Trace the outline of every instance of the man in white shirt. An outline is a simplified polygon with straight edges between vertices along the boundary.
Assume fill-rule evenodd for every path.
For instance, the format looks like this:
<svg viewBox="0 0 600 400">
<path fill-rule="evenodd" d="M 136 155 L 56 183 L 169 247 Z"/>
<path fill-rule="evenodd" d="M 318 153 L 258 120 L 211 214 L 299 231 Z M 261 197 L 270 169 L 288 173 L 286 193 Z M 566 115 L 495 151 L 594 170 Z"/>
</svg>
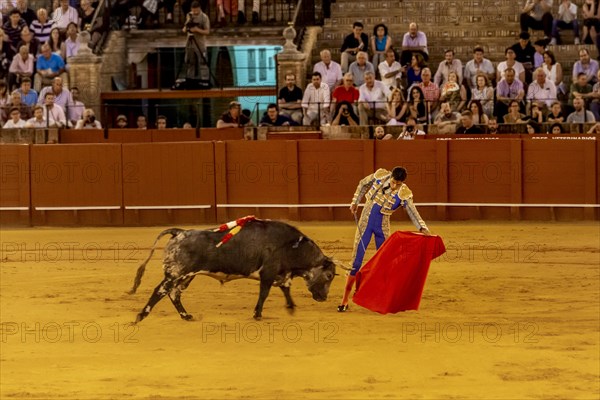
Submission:
<svg viewBox="0 0 600 400">
<path fill-rule="evenodd" d="M 577 45 L 580 43 L 579 34 L 579 24 L 577 18 L 577 5 L 569 0 L 562 0 L 559 6 L 557 17 L 553 20 L 552 31 L 552 37 L 550 45 L 555 45 L 560 42 L 559 29 L 571 29 L 574 33 L 574 44 Z"/>
<path fill-rule="evenodd" d="M 330 103 L 330 91 L 329 86 L 321 81 L 321 74 L 318 72 L 313 72 L 312 77 L 312 82 L 308 84 L 304 92 L 302 103 L 303 113 L 304 113 L 303 124 L 307 126 L 316 123 L 323 125 L 327 124 L 328 122 Z"/>
<path fill-rule="evenodd" d="M 20 112 L 19 108 L 15 107 L 13 107 L 10 111 L 10 119 L 4 124 L 3 128 L 6 129 L 16 129 L 25 127 L 26 122 L 20 118 Z"/>
<path fill-rule="evenodd" d="M 52 20 L 53 19 L 55 26 L 59 28 L 63 33 L 66 32 L 67 27 L 70 22 L 74 23 L 79 27 L 80 19 L 79 14 L 77 10 L 69 5 L 69 0 L 60 0 L 60 6 L 54 11 Z"/>
<path fill-rule="evenodd" d="M 550 38 L 552 31 L 553 18 L 551 13 L 553 0 L 527 0 L 520 16 L 520 26 L 522 32 L 527 32 L 529 28 L 536 30 L 544 30 L 545 39 Z"/>
<path fill-rule="evenodd" d="M 51 127 L 64 128 L 67 124 L 66 116 L 63 109 L 58 105 L 54 103 L 55 97 L 54 93 L 48 92 L 44 95 L 45 103 L 43 106 L 43 115 L 48 122 L 48 126 Z"/>
<path fill-rule="evenodd" d="M 542 68 L 539 68 L 534 71 L 534 81 L 529 86 L 526 97 L 526 98 L 530 104 L 532 100 L 537 100 L 538 102 L 544 102 L 549 110 L 553 102 L 557 100 L 557 93 L 555 84 L 550 80 L 546 78 L 546 74 Z"/>
<path fill-rule="evenodd" d="M 400 63 L 395 60 L 395 51 L 391 49 L 387 51 L 385 56 L 385 60 L 378 65 L 378 68 L 382 83 L 390 89 L 395 88 L 401 88 L 401 84 L 402 68 Z"/>
<path fill-rule="evenodd" d="M 332 92 L 336 87 L 342 83 L 342 70 L 340 64 L 339 64 L 331 59 L 331 54 L 329 50 L 325 49 L 320 52 L 321 61 L 315 64 L 313 68 L 313 72 L 318 72 L 321 74 L 323 83 L 326 83 L 329 87 Z"/>
<path fill-rule="evenodd" d="M 42 106 L 38 105 L 36 105 L 33 109 L 33 118 L 27 120 L 25 127 L 29 128 L 46 128 L 47 126 L 47 121 L 44 117 L 44 110 Z"/>
<path fill-rule="evenodd" d="M 448 74 L 451 72 L 456 72 L 458 80 L 457 83 L 461 84 L 463 77 L 463 67 L 462 62 L 458 59 L 454 59 L 454 50 L 449 49 L 445 51 L 444 61 L 440 62 L 440 63 L 434 77 L 434 82 L 441 88 L 443 84 L 447 82 L 448 78 Z"/>
<path fill-rule="evenodd" d="M 364 77 L 366 82 L 360 86 L 359 91 L 360 94 L 358 103 L 360 125 L 369 125 L 368 121 L 370 117 L 379 119 L 384 123 L 388 121 L 389 117 L 386 110 L 386 103 L 390 93 L 389 88 L 380 81 L 375 80 L 375 74 L 372 72 L 366 72 Z"/>
</svg>

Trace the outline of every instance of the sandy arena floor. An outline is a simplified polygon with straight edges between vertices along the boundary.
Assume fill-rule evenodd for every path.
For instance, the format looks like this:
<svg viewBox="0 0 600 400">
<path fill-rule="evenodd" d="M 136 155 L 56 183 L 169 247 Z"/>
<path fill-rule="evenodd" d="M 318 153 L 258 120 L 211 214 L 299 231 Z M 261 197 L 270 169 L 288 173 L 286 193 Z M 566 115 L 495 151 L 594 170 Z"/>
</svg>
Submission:
<svg viewBox="0 0 600 400">
<path fill-rule="evenodd" d="M 296 279 L 291 292 L 299 308 L 293 316 L 286 314 L 282 292 L 273 289 L 265 305 L 263 321 L 256 322 L 251 318 L 258 292 L 257 281 L 239 280 L 223 285 L 208 277 L 197 277 L 181 298 L 196 321 L 182 321 L 167 298 L 160 302 L 146 320 L 135 326 L 129 325 L 162 277 L 159 250 L 149 265 L 137 295 L 127 295 L 137 268 L 161 228 L 93 229 L 34 229 L 1 231 L 0 310 L 0 399 L 392 399 L 598 399 L 600 395 L 600 224 L 591 223 L 431 223 L 432 230 L 443 237 L 449 252 L 432 263 L 420 311 L 381 316 L 354 305 L 347 314 L 336 313 L 345 277 L 341 275 L 334 280 L 327 303 L 313 302 L 303 280 Z M 295 223 L 328 253 L 349 262 L 354 224 Z M 392 229 L 412 229 L 408 223 L 394 223 Z"/>
</svg>

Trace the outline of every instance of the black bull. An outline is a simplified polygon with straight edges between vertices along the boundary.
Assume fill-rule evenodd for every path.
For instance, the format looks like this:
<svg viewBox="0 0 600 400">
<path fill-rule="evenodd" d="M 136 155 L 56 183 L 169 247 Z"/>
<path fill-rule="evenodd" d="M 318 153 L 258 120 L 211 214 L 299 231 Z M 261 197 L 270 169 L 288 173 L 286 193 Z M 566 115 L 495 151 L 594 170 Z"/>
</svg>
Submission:
<svg viewBox="0 0 600 400">
<path fill-rule="evenodd" d="M 168 234 L 172 236 L 165 248 L 163 262 L 165 276 L 163 280 L 155 289 L 146 305 L 137 316 L 136 322 L 143 320 L 164 296 L 168 295 L 181 317 L 186 320 L 192 319 L 183 306 L 180 299 L 181 293 L 198 274 L 210 276 L 223 282 L 235 279 L 248 278 L 260 280 L 259 298 L 254 311 L 254 319 L 261 319 L 263 304 L 269 293 L 271 286 L 279 286 L 283 292 L 289 311 L 292 312 L 295 306 L 290 294 L 290 287 L 292 278 L 299 276 L 304 278 L 313 298 L 317 301 L 326 301 L 330 285 L 335 275 L 335 264 L 330 258 L 326 257 L 316 244 L 294 227 L 282 222 L 263 220 L 254 220 L 246 223 L 242 229 L 227 242 L 217 247 L 227 232 L 217 232 L 209 230 L 185 230 L 174 228 L 165 230 L 159 234 L 147 258 L 138 269 L 132 290 L 128 293 L 133 294 L 139 286 L 146 267 L 161 237 Z"/>
</svg>

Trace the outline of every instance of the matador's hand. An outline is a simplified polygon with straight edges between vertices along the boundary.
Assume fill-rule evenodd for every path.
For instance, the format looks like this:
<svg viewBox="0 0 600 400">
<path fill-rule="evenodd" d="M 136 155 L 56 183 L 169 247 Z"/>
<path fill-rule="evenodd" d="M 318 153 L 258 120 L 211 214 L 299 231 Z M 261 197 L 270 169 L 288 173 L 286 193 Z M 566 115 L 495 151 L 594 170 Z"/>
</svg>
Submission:
<svg viewBox="0 0 600 400">
<path fill-rule="evenodd" d="M 427 229 L 425 228 L 421 228 L 419 231 L 425 235 L 427 236 L 431 236 L 431 232 Z"/>
<path fill-rule="evenodd" d="M 350 206 L 350 210 L 352 214 L 356 214 L 357 213 L 358 205 L 354 203 L 353 202 Z"/>
</svg>

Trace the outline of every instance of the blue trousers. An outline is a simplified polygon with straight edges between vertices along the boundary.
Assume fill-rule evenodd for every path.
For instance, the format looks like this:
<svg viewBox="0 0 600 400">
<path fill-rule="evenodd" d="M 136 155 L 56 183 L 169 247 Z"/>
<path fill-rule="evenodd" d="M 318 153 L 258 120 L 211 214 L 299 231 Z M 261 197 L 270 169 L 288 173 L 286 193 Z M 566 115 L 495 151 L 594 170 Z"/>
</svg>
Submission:
<svg viewBox="0 0 600 400">
<path fill-rule="evenodd" d="M 363 230 L 360 235 L 360 239 L 357 246 L 355 257 L 353 261 L 352 268 L 349 275 L 354 277 L 362 265 L 365 253 L 365 251 L 369 244 L 372 236 L 375 236 L 375 243 L 377 250 L 382 245 L 386 238 L 382 227 L 384 215 L 380 211 L 382 207 L 375 203 L 370 211 L 367 222 L 366 227 L 359 227 Z"/>
</svg>

